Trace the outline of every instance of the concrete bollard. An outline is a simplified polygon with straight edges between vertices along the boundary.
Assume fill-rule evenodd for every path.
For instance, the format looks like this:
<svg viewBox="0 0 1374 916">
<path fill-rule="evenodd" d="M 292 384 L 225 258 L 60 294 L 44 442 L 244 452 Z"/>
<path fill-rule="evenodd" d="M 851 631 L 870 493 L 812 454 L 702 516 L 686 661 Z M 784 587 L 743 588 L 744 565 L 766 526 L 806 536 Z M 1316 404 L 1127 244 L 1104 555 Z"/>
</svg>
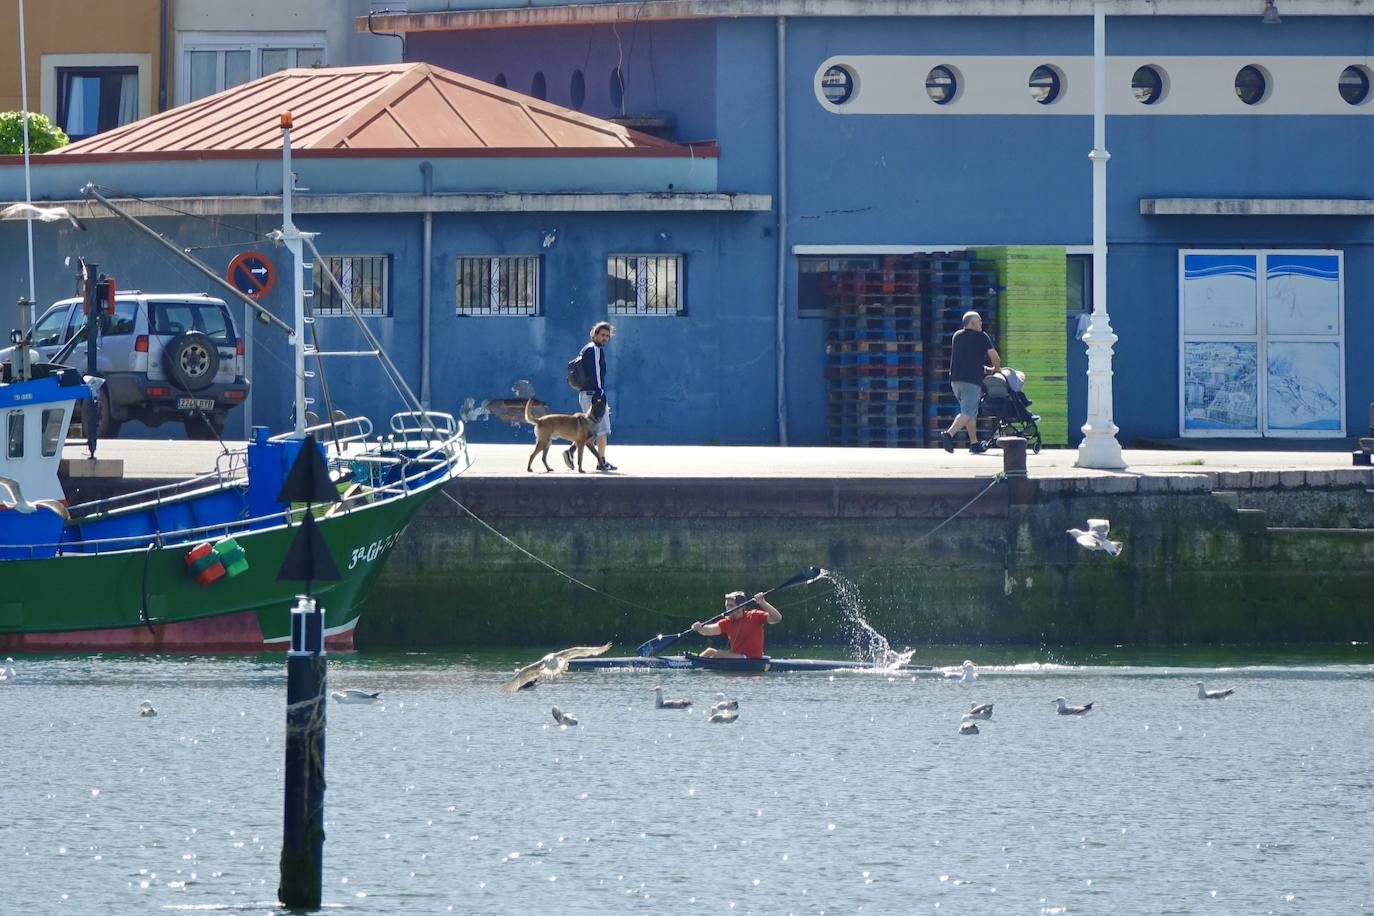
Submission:
<svg viewBox="0 0 1374 916">
<path fill-rule="evenodd" d="M 1002 451 L 1003 459 L 1003 470 L 1010 490 L 1009 503 L 1013 505 L 1029 505 L 1033 502 L 1034 488 L 1027 476 L 1027 442 L 1023 437 L 998 437 L 997 444 Z"/>
<path fill-rule="evenodd" d="M 300 596 L 292 614 L 292 632 L 288 663 L 283 840 L 278 898 L 284 907 L 295 910 L 316 910 L 321 907 L 324 830 L 325 758 L 327 660 L 323 647 L 324 613 L 313 598 Z"/>
</svg>

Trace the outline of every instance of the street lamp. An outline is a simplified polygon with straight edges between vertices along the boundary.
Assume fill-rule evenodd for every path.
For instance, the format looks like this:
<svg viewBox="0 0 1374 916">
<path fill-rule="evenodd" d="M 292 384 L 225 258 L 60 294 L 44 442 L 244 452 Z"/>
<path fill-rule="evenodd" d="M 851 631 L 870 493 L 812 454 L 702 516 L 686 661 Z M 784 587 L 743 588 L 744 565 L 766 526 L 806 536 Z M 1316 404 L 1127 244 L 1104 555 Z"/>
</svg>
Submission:
<svg viewBox="0 0 1374 916">
<path fill-rule="evenodd" d="M 1093 231 L 1092 262 L 1093 284 L 1091 316 L 1083 340 L 1087 348 L 1088 364 L 1087 419 L 1082 428 L 1084 437 L 1079 447 L 1075 466 L 1100 469 L 1122 469 L 1127 466 L 1115 434 L 1119 431 L 1112 418 L 1112 353 L 1117 337 L 1112 331 L 1107 311 L 1106 254 L 1106 168 L 1110 156 L 1105 147 L 1105 6 L 1109 0 L 1094 0 L 1094 146 L 1091 152 L 1093 186 L 1092 199 L 1092 223 Z"/>
</svg>

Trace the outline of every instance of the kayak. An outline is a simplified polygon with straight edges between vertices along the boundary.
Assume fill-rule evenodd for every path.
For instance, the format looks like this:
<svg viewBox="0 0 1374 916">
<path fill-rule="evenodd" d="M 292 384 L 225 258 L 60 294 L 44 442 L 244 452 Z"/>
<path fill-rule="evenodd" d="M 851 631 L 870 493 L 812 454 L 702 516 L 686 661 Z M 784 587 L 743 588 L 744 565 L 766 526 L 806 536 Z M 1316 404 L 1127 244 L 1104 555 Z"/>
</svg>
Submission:
<svg viewBox="0 0 1374 916">
<path fill-rule="evenodd" d="M 754 673 L 792 671 L 876 670 L 870 661 L 798 658 L 792 659 L 774 658 L 766 656 L 759 658 L 713 658 L 687 653 L 682 655 L 668 656 L 593 657 L 572 659 L 567 663 L 570 670 L 627 668 L 644 669 L 699 669 L 741 673 Z M 932 666 L 906 664 L 894 670 L 911 671 L 932 671 Z"/>
</svg>

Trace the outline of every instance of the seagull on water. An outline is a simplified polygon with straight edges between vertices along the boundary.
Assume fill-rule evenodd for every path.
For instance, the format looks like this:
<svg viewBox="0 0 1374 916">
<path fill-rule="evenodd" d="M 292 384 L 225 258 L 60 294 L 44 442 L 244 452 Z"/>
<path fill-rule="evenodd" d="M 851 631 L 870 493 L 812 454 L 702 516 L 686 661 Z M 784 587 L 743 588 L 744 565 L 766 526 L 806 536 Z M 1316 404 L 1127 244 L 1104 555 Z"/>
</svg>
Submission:
<svg viewBox="0 0 1374 916">
<path fill-rule="evenodd" d="M 157 717 L 158 713 L 151 702 L 145 700 L 140 705 L 140 717 Z"/>
<path fill-rule="evenodd" d="M 61 206 L 49 207 L 43 207 L 21 202 L 12 204 L 0 211 L 0 218 L 7 219 L 15 219 L 32 218 L 44 222 L 51 222 L 65 220 L 78 229 L 85 230 L 85 225 L 66 208 Z"/>
<path fill-rule="evenodd" d="M 381 692 L 370 692 L 355 688 L 349 688 L 342 691 L 331 691 L 330 695 L 336 702 L 354 704 L 373 704 L 379 701 Z"/>
<path fill-rule="evenodd" d="M 1079 545 L 1090 550 L 1101 550 L 1114 557 L 1120 554 L 1122 547 L 1122 542 L 1110 540 L 1107 536 L 1109 531 L 1110 523 L 1108 519 L 1087 519 L 1088 528 L 1086 531 L 1075 528 L 1067 529 L 1067 533 L 1076 540 Z"/>
<path fill-rule="evenodd" d="M 737 698 L 728 698 L 722 693 L 718 692 L 715 696 L 716 701 L 711 710 L 738 710 L 739 706 Z"/>
<path fill-rule="evenodd" d="M 1067 704 L 1063 697 L 1058 697 L 1052 702 L 1057 705 L 1057 713 L 1062 716 L 1082 716 L 1088 714 L 1092 709 L 1094 704 L 1091 702 L 1080 706 Z"/>
<path fill-rule="evenodd" d="M 64 519 L 71 518 L 67 508 L 61 501 L 47 498 L 30 501 L 23 497 L 20 484 L 11 478 L 0 476 L 0 495 L 0 505 L 13 509 L 22 514 L 31 514 L 39 508 L 46 508 L 56 513 Z"/>
<path fill-rule="evenodd" d="M 1210 690 L 1205 689 L 1203 682 L 1199 681 L 1195 683 L 1198 690 L 1198 698 L 1202 700 L 1219 700 L 1224 699 L 1234 693 L 1234 688 L 1230 688 Z"/>
<path fill-rule="evenodd" d="M 729 708 L 714 708 L 709 715 L 707 721 L 714 724 L 729 724 L 735 722 L 738 718 L 738 713 Z"/>
<path fill-rule="evenodd" d="M 980 729 L 975 722 L 966 719 L 961 721 L 958 732 L 961 735 L 976 735 L 980 733 Z"/>
<path fill-rule="evenodd" d="M 688 699 L 677 699 L 665 700 L 663 696 L 663 690 L 662 686 L 655 686 L 655 707 L 658 709 L 688 709 L 692 704 L 692 700 Z"/>
<path fill-rule="evenodd" d="M 960 668 L 961 669 L 943 672 L 945 679 L 954 680 L 965 684 L 974 682 L 978 677 L 974 663 L 970 660 L 965 660 Z"/>
<path fill-rule="evenodd" d="M 559 726 L 566 727 L 576 727 L 578 724 L 578 720 L 570 714 L 564 712 L 556 705 L 551 708 L 552 716 Z"/>
<path fill-rule="evenodd" d="M 969 719 L 988 720 L 992 719 L 993 703 L 972 705 L 969 712 L 965 714 L 964 718 Z"/>
<path fill-rule="evenodd" d="M 604 654 L 611 648 L 612 642 L 600 646 L 573 647 L 547 654 L 537 661 L 521 668 L 499 688 L 501 694 L 509 695 L 531 686 L 557 678 L 567 671 L 569 659 L 597 656 Z"/>
<path fill-rule="evenodd" d="M 0 683 L 14 683 L 17 679 L 15 670 L 13 666 L 13 659 L 7 656 L 3 666 L 0 666 Z"/>
</svg>

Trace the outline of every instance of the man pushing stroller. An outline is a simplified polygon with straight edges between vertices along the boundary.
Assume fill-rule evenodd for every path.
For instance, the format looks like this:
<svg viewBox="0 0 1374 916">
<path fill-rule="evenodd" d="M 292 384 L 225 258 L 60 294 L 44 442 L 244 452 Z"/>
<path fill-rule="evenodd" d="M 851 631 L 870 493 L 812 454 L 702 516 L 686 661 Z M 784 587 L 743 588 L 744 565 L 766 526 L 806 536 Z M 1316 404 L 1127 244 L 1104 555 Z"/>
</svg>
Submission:
<svg viewBox="0 0 1374 916">
<path fill-rule="evenodd" d="M 984 375 L 1001 369 L 1001 361 L 990 337 L 982 329 L 982 320 L 979 312 L 970 310 L 962 315 L 962 328 L 952 336 L 950 348 L 950 384 L 959 405 L 958 414 L 949 428 L 940 434 L 941 445 L 948 452 L 954 452 L 955 438 L 961 429 L 966 431 L 969 447 L 973 448 L 978 442 L 976 425 Z"/>
</svg>

